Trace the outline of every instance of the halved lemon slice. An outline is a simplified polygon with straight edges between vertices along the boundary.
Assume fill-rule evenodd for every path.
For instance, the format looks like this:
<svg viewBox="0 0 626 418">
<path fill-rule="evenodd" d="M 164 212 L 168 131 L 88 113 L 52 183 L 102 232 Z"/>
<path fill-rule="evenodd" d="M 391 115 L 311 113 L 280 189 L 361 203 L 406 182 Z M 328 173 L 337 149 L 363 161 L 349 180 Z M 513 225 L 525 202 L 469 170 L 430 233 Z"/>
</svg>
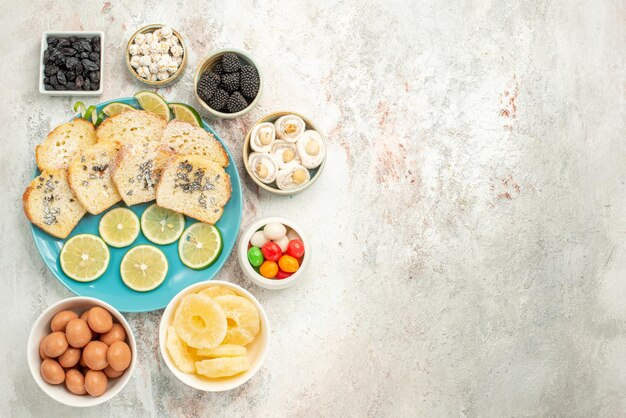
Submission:
<svg viewBox="0 0 626 418">
<path fill-rule="evenodd" d="M 133 110 L 137 110 L 132 106 L 122 102 L 112 102 L 104 107 L 101 111 L 108 116 L 112 116 L 128 111 Z"/>
<path fill-rule="evenodd" d="M 106 243 L 114 247 L 120 248 L 128 246 L 133 243 L 138 236 L 140 228 L 138 218 L 132 210 L 125 208 L 116 208 L 105 214 L 101 219 L 99 225 L 99 233 Z"/>
<path fill-rule="evenodd" d="M 97 279 L 105 272 L 108 266 L 110 258 L 109 250 L 105 242 L 100 238 L 94 235 L 88 234 L 79 234 L 69 239 L 64 245 L 60 253 L 59 260 L 62 269 L 67 276 L 77 281 L 84 282 L 89 282 Z"/>
<path fill-rule="evenodd" d="M 120 265 L 120 272 L 123 282 L 130 288 L 136 291 L 144 292 L 152 290 L 162 284 L 166 277 L 168 270 L 168 262 L 163 252 L 154 246 L 148 245 L 140 245 L 128 251 L 124 256 Z"/>
<path fill-rule="evenodd" d="M 170 111 L 168 106 L 165 100 L 161 96 L 156 93 L 149 91 L 140 91 L 134 96 L 143 110 L 149 111 L 154 113 L 164 118 L 166 121 L 170 119 Z"/>
<path fill-rule="evenodd" d="M 214 263 L 220 255 L 222 248 L 222 238 L 220 232 L 215 226 L 198 222 L 188 227 L 183 233 L 179 241 L 179 255 L 182 262 L 187 266 L 194 269 L 203 269 Z"/>
<path fill-rule="evenodd" d="M 175 119 L 190 123 L 200 127 L 204 126 L 203 125 L 202 120 L 198 112 L 192 107 L 188 105 L 181 103 L 171 103 L 169 106 L 172 111 L 173 111 Z"/>
<path fill-rule="evenodd" d="M 141 228 L 147 239 L 156 244 L 165 245 L 175 242 L 182 235 L 185 225 L 185 219 L 183 215 L 168 209 L 160 207 L 156 204 L 153 204 L 144 211 L 141 217 Z"/>
</svg>

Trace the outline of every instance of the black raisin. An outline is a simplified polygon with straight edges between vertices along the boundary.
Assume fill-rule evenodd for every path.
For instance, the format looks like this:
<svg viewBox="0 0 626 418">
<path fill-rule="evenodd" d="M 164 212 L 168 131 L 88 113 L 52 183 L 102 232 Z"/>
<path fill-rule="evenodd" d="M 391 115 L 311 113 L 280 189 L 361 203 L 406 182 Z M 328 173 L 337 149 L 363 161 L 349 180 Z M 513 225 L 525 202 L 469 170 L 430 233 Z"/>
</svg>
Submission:
<svg viewBox="0 0 626 418">
<path fill-rule="evenodd" d="M 79 55 L 80 58 L 83 59 L 88 59 L 89 57 L 89 53 L 85 51 L 86 52 L 81 52 Z"/>
<path fill-rule="evenodd" d="M 44 74 L 49 76 L 53 75 L 57 73 L 59 69 L 58 66 L 54 65 L 47 65 L 44 70 Z"/>
<path fill-rule="evenodd" d="M 87 70 L 90 71 L 94 71 L 99 70 L 99 68 L 98 64 L 94 63 L 94 62 L 87 59 L 83 59 L 82 62 L 83 67 Z"/>
<path fill-rule="evenodd" d="M 83 85 L 84 81 L 82 75 L 78 75 L 77 77 L 76 75 L 75 81 L 74 81 L 77 87 L 77 89 L 81 89 Z"/>
<path fill-rule="evenodd" d="M 77 63 L 78 65 L 79 61 L 78 59 L 74 57 L 69 57 L 65 62 L 65 67 L 69 70 L 74 69 L 76 65 Z"/>
<path fill-rule="evenodd" d="M 66 71 L 65 74 L 65 76 L 68 81 L 72 81 L 75 80 L 76 76 L 75 72 L 71 71 Z"/>
<path fill-rule="evenodd" d="M 73 56 L 77 53 L 76 49 L 69 47 L 64 47 L 66 48 L 62 48 L 61 51 L 65 56 Z"/>
<path fill-rule="evenodd" d="M 76 84 L 72 81 L 73 82 L 67 82 L 66 84 L 66 88 L 69 90 L 77 90 L 77 88 Z"/>
<path fill-rule="evenodd" d="M 89 55 L 89 59 L 97 63 L 100 61 L 100 54 L 96 52 L 91 52 Z"/>
<path fill-rule="evenodd" d="M 49 61 L 51 62 L 55 62 L 60 59 L 64 57 L 63 56 L 62 52 L 57 49 L 53 49 L 55 50 L 52 50 L 49 57 Z"/>
<path fill-rule="evenodd" d="M 84 78 L 84 80 L 82 88 L 84 90 L 91 90 L 91 83 L 89 79 L 90 78 Z"/>
<path fill-rule="evenodd" d="M 59 84 L 65 85 L 67 82 L 67 80 L 64 72 L 62 71 L 58 71 L 56 75 L 57 80 Z"/>
<path fill-rule="evenodd" d="M 54 46 L 58 44 L 60 38 L 52 36 L 47 38 L 47 42 L 49 46 Z"/>
<path fill-rule="evenodd" d="M 100 80 L 100 72 L 98 71 L 94 71 L 92 72 L 91 72 L 89 77 L 92 82 L 94 83 L 98 83 Z"/>
</svg>

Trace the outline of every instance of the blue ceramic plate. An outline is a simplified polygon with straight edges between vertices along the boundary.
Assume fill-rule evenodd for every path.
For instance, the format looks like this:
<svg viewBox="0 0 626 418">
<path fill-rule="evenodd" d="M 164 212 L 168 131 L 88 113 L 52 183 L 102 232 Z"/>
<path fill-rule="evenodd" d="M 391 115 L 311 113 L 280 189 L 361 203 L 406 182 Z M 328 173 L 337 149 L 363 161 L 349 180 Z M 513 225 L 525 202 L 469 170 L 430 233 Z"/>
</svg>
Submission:
<svg viewBox="0 0 626 418">
<path fill-rule="evenodd" d="M 178 256 L 178 242 L 162 246 L 157 245 L 165 254 L 169 263 L 169 269 L 164 283 L 154 290 L 147 292 L 136 292 L 125 286 L 120 277 L 119 268 L 122 257 L 132 247 L 142 244 L 153 244 L 141 233 L 135 242 L 128 247 L 119 249 L 110 247 L 110 263 L 105 274 L 93 282 L 83 283 L 72 280 L 64 274 L 58 261 L 60 251 L 65 241 L 51 236 L 32 224 L 32 232 L 36 246 L 46 265 L 62 284 L 77 295 L 98 298 L 112 305 L 119 310 L 125 312 L 146 312 L 164 308 L 173 297 L 184 288 L 195 283 L 212 279 L 224 265 L 235 244 L 242 217 L 242 194 L 240 180 L 235 163 L 226 145 L 207 123 L 203 121 L 203 127 L 221 142 L 228 154 L 229 164 L 225 171 L 230 175 L 232 186 L 232 195 L 224 210 L 223 215 L 216 225 L 222 234 L 223 242 L 223 250 L 217 261 L 206 269 L 197 271 L 184 266 Z M 100 219 L 108 210 L 96 216 L 87 213 L 67 239 L 77 234 L 86 233 L 98 235 L 98 227 Z M 97 106 L 98 112 L 111 101 L 120 101 L 139 108 L 137 101 L 133 98 L 125 98 L 101 103 Z M 129 207 L 140 218 L 143 210 L 154 202 Z M 197 221 L 186 216 L 186 227 Z M 114 207 L 126 206 L 122 202 Z"/>
</svg>

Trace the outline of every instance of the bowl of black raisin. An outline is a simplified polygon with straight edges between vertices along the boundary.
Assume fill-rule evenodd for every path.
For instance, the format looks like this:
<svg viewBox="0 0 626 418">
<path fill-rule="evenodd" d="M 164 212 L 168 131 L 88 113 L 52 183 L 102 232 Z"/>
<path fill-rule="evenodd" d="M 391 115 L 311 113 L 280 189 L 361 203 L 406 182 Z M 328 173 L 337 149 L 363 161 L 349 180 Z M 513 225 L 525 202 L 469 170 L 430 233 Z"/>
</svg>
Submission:
<svg viewBox="0 0 626 418">
<path fill-rule="evenodd" d="M 101 95 L 103 90 L 103 57 L 104 33 L 99 31 L 92 32 L 44 32 L 42 36 L 39 85 L 39 90 L 42 94 L 62 96 L 76 96 Z"/>
<path fill-rule="evenodd" d="M 212 116 L 218 118 L 233 119 L 248 113 L 257 103 L 262 93 L 262 75 L 254 60 L 246 51 L 232 49 L 221 49 L 213 52 L 199 64 L 194 78 L 195 94 L 202 107 Z"/>
</svg>

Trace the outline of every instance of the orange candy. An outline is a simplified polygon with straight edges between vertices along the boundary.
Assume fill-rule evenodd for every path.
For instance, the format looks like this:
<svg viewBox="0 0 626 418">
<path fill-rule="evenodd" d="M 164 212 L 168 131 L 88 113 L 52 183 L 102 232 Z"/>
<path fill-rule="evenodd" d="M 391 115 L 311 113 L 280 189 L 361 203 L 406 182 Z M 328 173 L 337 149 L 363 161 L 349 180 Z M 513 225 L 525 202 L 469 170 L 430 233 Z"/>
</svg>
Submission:
<svg viewBox="0 0 626 418">
<path fill-rule="evenodd" d="M 261 265 L 259 269 L 260 274 L 264 277 L 267 278 L 274 278 L 278 272 L 278 266 L 276 262 L 272 261 L 266 260 Z"/>
<path fill-rule="evenodd" d="M 299 268 L 299 264 L 297 259 L 289 255 L 285 255 L 281 256 L 278 262 L 279 265 L 281 270 L 288 273 L 292 273 L 296 272 Z"/>
</svg>

